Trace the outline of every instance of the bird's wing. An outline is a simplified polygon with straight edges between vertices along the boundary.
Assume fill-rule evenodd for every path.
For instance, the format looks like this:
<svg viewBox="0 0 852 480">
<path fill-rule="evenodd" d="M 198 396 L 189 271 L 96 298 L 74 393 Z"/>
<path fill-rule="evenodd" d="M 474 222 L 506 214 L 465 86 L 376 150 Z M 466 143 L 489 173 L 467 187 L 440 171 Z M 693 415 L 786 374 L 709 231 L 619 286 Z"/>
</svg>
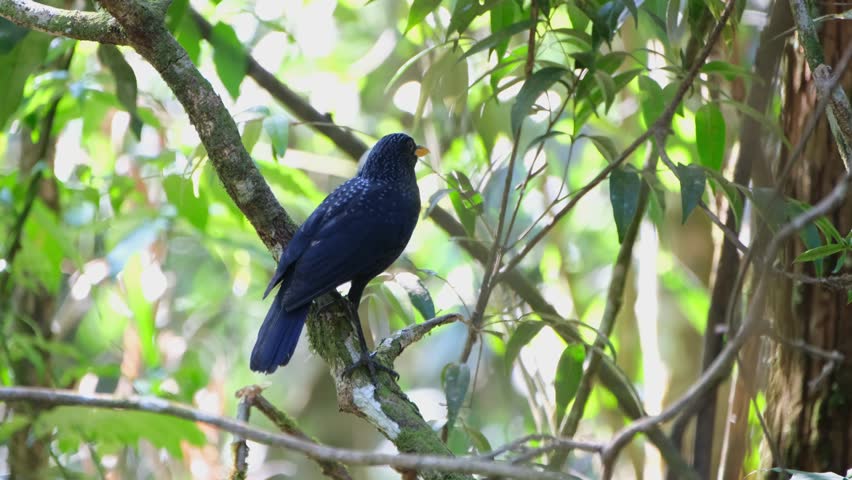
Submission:
<svg viewBox="0 0 852 480">
<path fill-rule="evenodd" d="M 284 306 L 288 309 L 296 308 L 333 289 L 357 276 L 375 276 L 392 263 L 401 253 L 410 237 L 413 226 L 409 220 L 397 222 L 390 218 L 373 215 L 368 212 L 348 211 L 345 213 L 329 217 L 312 239 L 309 245 L 295 263 L 291 282 L 288 286 L 284 299 Z"/>
<path fill-rule="evenodd" d="M 331 209 L 331 205 L 336 199 L 333 194 L 327 197 L 312 213 L 298 229 L 280 256 L 276 270 L 265 291 L 263 297 L 265 299 L 274 287 L 283 281 L 291 266 L 294 264 L 310 245 L 313 238 L 321 228 L 326 215 Z"/>
</svg>

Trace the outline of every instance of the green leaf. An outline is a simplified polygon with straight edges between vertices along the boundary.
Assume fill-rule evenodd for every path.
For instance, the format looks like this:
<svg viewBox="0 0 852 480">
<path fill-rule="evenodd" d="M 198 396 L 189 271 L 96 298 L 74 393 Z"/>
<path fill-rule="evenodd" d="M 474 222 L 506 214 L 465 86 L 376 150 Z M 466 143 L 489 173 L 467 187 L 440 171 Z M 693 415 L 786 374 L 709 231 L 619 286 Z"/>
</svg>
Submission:
<svg viewBox="0 0 852 480">
<path fill-rule="evenodd" d="M 561 135 L 569 135 L 565 132 L 554 130 L 548 130 L 547 132 L 534 138 L 534 139 L 530 141 L 526 148 L 522 152 L 527 152 L 533 147 L 543 143 L 547 140 L 553 137 Z"/>
<path fill-rule="evenodd" d="M 253 149 L 260 137 L 260 135 L 263 129 L 264 122 L 264 118 L 253 118 L 253 119 L 246 121 L 243 127 L 241 138 L 241 142 L 248 153 L 251 154 Z"/>
<path fill-rule="evenodd" d="M 565 42 L 575 46 L 582 52 L 587 52 L 591 50 L 593 41 L 591 36 L 583 30 L 576 28 L 556 28 L 551 30 L 551 33 L 565 36 L 565 38 L 560 40 L 560 42 Z"/>
<path fill-rule="evenodd" d="M 428 217 L 431 213 L 438 205 L 439 202 L 453 190 L 446 188 L 444 189 L 440 189 L 434 193 L 430 196 L 429 203 L 428 207 L 424 211 L 422 218 L 424 219 Z"/>
<path fill-rule="evenodd" d="M 201 51 L 201 41 L 202 37 L 197 25 L 190 15 L 183 15 L 181 21 L 180 27 L 176 34 L 176 38 L 180 44 L 187 52 L 190 59 L 195 65 L 199 65 L 199 59 Z"/>
<path fill-rule="evenodd" d="M 192 181 L 177 175 L 170 175 L 165 178 L 163 182 L 163 187 L 170 203 L 176 207 L 179 215 L 184 218 L 201 231 L 205 231 L 209 216 L 208 201 L 205 195 L 201 190 L 196 198 Z"/>
<path fill-rule="evenodd" d="M 750 77 L 754 75 L 750 70 L 746 69 L 741 66 L 732 64 L 725 61 L 717 61 L 709 61 L 703 65 L 700 70 L 702 73 L 719 74 L 725 77 L 725 79 L 729 81 L 733 80 L 737 77 Z"/>
<path fill-rule="evenodd" d="M 814 249 L 824 245 L 818 229 L 814 222 L 810 222 L 797 232 L 799 237 L 802 241 L 806 249 Z M 790 219 L 808 210 L 809 206 L 803 202 L 799 202 L 789 199 L 785 199 L 785 207 L 786 219 Z M 824 263 L 822 259 L 816 259 L 814 263 L 815 272 L 818 277 L 824 275 Z M 837 243 L 846 244 L 844 240 Z"/>
<path fill-rule="evenodd" d="M 488 49 L 489 50 L 494 49 L 503 42 L 507 42 L 511 37 L 521 32 L 528 31 L 531 23 L 528 19 L 506 27 L 487 37 L 481 40 L 475 44 L 462 55 L 460 59 L 464 59 L 472 55 Z M 511 3 L 507 1 L 506 3 Z"/>
<path fill-rule="evenodd" d="M 591 135 L 585 136 L 592 141 L 598 150 L 608 163 L 613 163 L 617 160 L 619 153 L 614 144 L 611 138 L 603 136 Z"/>
<path fill-rule="evenodd" d="M 515 22 L 516 15 L 521 13 L 516 3 L 511 1 L 498 1 L 493 7 L 490 12 L 490 24 L 491 32 L 499 32 L 504 30 Z M 500 59 L 504 56 L 509 44 L 509 38 L 507 37 L 497 42 L 493 49 L 497 54 L 497 58 Z"/>
<path fill-rule="evenodd" d="M 595 80 L 604 96 L 605 106 L 605 112 L 607 112 L 611 106 L 615 98 L 617 92 L 617 88 L 612 76 L 608 73 L 602 70 L 596 70 L 594 73 Z"/>
<path fill-rule="evenodd" d="M 742 194 L 735 184 L 729 181 L 718 171 L 708 168 L 704 171 L 710 175 L 711 187 L 714 183 L 719 186 L 733 209 L 737 225 L 740 225 L 742 217 L 744 205 L 743 196 Z"/>
<path fill-rule="evenodd" d="M 289 136 L 289 119 L 282 115 L 273 115 L 266 118 L 263 122 L 263 127 L 270 139 L 273 150 L 273 155 L 279 158 L 283 156 L 288 148 Z"/>
<path fill-rule="evenodd" d="M 447 421 L 446 428 L 448 432 L 451 431 L 458 415 L 470 384 L 470 374 L 469 367 L 465 364 L 450 363 L 444 368 L 443 375 L 443 387 L 446 395 L 447 411 Z"/>
<path fill-rule="evenodd" d="M 474 212 L 466 207 L 461 195 L 458 190 L 453 189 L 449 193 L 450 199 L 455 211 L 465 230 L 465 231 L 470 238 L 474 238 L 476 227 L 476 216 Z"/>
<path fill-rule="evenodd" d="M 678 164 L 676 168 L 676 174 L 681 185 L 682 222 L 685 223 L 689 215 L 692 211 L 699 203 L 704 192 L 706 184 L 706 179 L 705 172 L 699 166 Z"/>
<path fill-rule="evenodd" d="M 17 25 L 4 18 L 0 18 L 0 55 L 4 55 L 12 51 L 15 47 L 27 34 L 31 30 Z"/>
<path fill-rule="evenodd" d="M 22 93 L 27 80 L 30 76 L 43 62 L 52 37 L 38 32 L 32 32 L 22 38 L 13 42 L 9 40 L 7 45 L 14 43 L 13 48 L 4 54 L 0 55 L 0 72 L 4 72 L 0 77 L 0 131 L 3 131 L 8 118 L 17 110 L 22 98 Z"/>
<path fill-rule="evenodd" d="M 29 425 L 32 421 L 29 417 L 20 414 L 16 414 L 11 418 L 5 419 L 3 423 L 0 423 L 0 444 L 5 444 L 14 433 Z"/>
<path fill-rule="evenodd" d="M 609 181 L 610 199 L 614 217 L 617 229 L 619 242 L 623 241 L 624 236 L 638 209 L 639 196 L 641 185 L 641 180 L 638 172 L 624 168 L 618 168 L 612 171 Z"/>
<path fill-rule="evenodd" d="M 440 0 L 414 0 L 409 12 L 408 21 L 404 33 L 406 33 L 412 28 L 422 22 L 428 14 L 435 10 L 440 4 Z"/>
<path fill-rule="evenodd" d="M 507 344 L 504 356 L 506 366 L 510 372 L 511 368 L 522 347 L 529 343 L 539 332 L 546 324 L 540 321 L 525 321 L 519 324 L 511 335 Z"/>
<path fill-rule="evenodd" d="M 516 98 L 511 111 L 511 126 L 513 135 L 517 136 L 523 120 L 529 113 L 532 106 L 539 96 L 546 91 L 557 81 L 568 72 L 565 68 L 559 67 L 546 67 L 536 72 L 526 80 Z"/>
<path fill-rule="evenodd" d="M 229 94 L 235 99 L 239 96 L 240 85 L 245 77 L 247 69 L 247 57 L 244 49 L 233 28 L 227 24 L 219 22 L 213 28 L 211 32 L 210 41 L 214 48 L 213 59 L 217 73 Z"/>
<path fill-rule="evenodd" d="M 579 387 L 583 371 L 583 364 L 585 356 L 585 347 L 579 343 L 574 345 L 569 345 L 563 352 L 557 365 L 556 376 L 554 385 L 556 394 L 556 402 L 558 422 L 561 422 L 568 405 L 576 394 Z"/>
<path fill-rule="evenodd" d="M 414 308 L 418 310 L 425 320 L 434 318 L 436 314 L 434 304 L 431 295 L 423 282 L 415 275 L 407 272 L 403 272 L 394 276 L 395 281 L 405 290 Z"/>
<path fill-rule="evenodd" d="M 814 261 L 820 259 L 848 250 L 850 246 L 843 244 L 827 244 L 829 245 L 824 245 L 814 248 L 809 249 L 797 256 L 794 262 L 805 262 Z"/>
<path fill-rule="evenodd" d="M 447 37 L 457 32 L 462 33 L 476 17 L 483 13 L 490 7 L 486 1 L 484 5 L 480 5 L 479 0 L 456 0 L 451 17 L 450 22 L 447 28 Z"/>
<path fill-rule="evenodd" d="M 92 441 L 101 446 L 117 448 L 138 444 L 143 438 L 157 448 L 165 448 L 174 458 L 182 458 L 181 442 L 185 441 L 192 445 L 200 446 L 206 444 L 206 438 L 195 423 L 187 420 L 146 412 L 62 406 L 42 413 L 35 422 L 35 432 L 39 436 L 55 432 L 60 439 L 65 439 L 64 445 L 69 445 L 68 439 L 77 444 L 81 442 Z M 150 404 L 166 402 L 158 398 L 150 398 Z"/>
<path fill-rule="evenodd" d="M 463 425 L 464 429 L 467 434 L 469 438 L 471 443 L 476 450 L 480 454 L 489 452 L 493 450 L 492 446 L 485 436 L 481 431 L 468 426 L 469 425 Z"/>
<path fill-rule="evenodd" d="M 146 298 L 145 292 L 146 287 L 151 285 L 143 278 L 144 270 L 140 255 L 136 254 L 131 257 L 125 265 L 122 275 L 124 286 L 125 300 L 133 315 L 139 338 L 139 344 L 145 365 L 152 368 L 159 366 L 160 362 L 159 350 L 156 344 L 156 328 L 154 314 L 154 308 L 150 298 Z"/>
<path fill-rule="evenodd" d="M 172 0 L 169 5 L 166 14 L 166 24 L 169 30 L 174 34 L 183 22 L 183 19 L 187 16 L 186 12 L 189 4 L 189 0 Z"/>
<path fill-rule="evenodd" d="M 639 76 L 638 81 L 639 87 L 642 94 L 641 106 L 642 114 L 646 126 L 651 126 L 660 116 L 665 108 L 663 90 L 655 80 L 647 76 Z"/>
<path fill-rule="evenodd" d="M 97 52 L 98 59 L 110 70 L 114 78 L 115 82 L 116 95 L 120 103 L 131 116 L 130 129 L 138 141 L 141 137 L 142 122 L 137 113 L 137 81 L 134 71 L 119 50 L 113 45 L 99 44 Z"/>
<path fill-rule="evenodd" d="M 701 164 L 711 169 L 720 171 L 724 160 L 726 138 L 725 123 L 724 117 L 716 105 L 709 103 L 704 105 L 695 113 L 696 143 Z"/>
</svg>

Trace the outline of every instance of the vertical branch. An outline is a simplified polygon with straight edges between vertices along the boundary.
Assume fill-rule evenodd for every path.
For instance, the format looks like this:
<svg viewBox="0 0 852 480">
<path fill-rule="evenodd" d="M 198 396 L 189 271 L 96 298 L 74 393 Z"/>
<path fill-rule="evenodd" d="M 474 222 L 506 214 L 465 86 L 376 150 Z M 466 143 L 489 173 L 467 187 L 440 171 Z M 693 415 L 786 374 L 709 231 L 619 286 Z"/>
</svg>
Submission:
<svg viewBox="0 0 852 480">
<path fill-rule="evenodd" d="M 241 435 L 235 435 L 231 446 L 233 457 L 233 466 L 228 480 L 245 480 L 248 468 L 247 459 L 249 453 L 249 449 L 245 437 Z M 237 391 L 236 396 L 240 399 L 237 408 L 236 420 L 248 423 L 250 416 L 251 405 L 249 389 L 244 388 Z"/>
</svg>

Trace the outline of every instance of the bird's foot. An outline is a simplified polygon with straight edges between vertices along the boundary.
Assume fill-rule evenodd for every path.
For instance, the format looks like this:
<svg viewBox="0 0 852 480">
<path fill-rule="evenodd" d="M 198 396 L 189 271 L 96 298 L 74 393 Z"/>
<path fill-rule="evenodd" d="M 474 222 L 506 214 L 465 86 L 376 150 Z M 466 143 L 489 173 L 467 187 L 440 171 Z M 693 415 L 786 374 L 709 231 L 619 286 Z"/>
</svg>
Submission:
<svg viewBox="0 0 852 480">
<path fill-rule="evenodd" d="M 372 382 L 375 386 L 378 386 L 377 375 L 376 375 L 379 370 L 389 374 L 394 380 L 398 380 L 400 376 L 396 371 L 391 368 L 384 365 L 375 359 L 375 352 L 371 353 L 363 352 L 360 358 L 344 370 L 343 375 L 348 377 L 351 376 L 352 372 L 361 367 L 366 367 Z"/>
</svg>

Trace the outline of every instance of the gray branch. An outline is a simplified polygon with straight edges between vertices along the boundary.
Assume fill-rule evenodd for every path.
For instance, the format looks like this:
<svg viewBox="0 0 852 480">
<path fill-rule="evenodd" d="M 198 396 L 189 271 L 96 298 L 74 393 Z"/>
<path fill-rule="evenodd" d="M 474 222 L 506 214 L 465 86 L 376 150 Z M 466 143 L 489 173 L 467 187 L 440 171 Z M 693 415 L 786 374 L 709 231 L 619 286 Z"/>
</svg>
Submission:
<svg viewBox="0 0 852 480">
<path fill-rule="evenodd" d="M 431 455 L 418 455 L 402 453 L 392 454 L 361 452 L 357 450 L 324 446 L 290 435 L 265 431 L 252 426 L 245 422 L 209 413 L 184 405 L 155 397 L 143 397 L 133 396 L 124 398 L 101 394 L 85 395 L 67 390 L 27 387 L 0 387 L 0 402 L 24 401 L 52 406 L 80 406 L 149 412 L 207 424 L 249 440 L 264 444 L 277 446 L 305 454 L 314 458 L 356 465 L 387 466 L 404 470 L 449 472 L 509 477 L 521 479 L 562 480 L 568 478 L 565 474 L 550 472 L 472 457 L 450 457 Z"/>
</svg>

